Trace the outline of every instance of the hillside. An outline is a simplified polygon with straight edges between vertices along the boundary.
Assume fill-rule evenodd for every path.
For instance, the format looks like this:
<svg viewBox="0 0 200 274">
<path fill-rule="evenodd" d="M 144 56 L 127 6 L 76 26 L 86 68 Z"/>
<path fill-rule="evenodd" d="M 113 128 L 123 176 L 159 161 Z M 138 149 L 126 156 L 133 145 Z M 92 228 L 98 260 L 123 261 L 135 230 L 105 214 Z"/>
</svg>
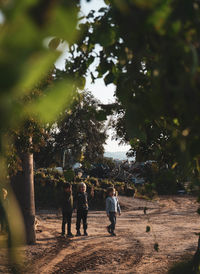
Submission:
<svg viewBox="0 0 200 274">
<path fill-rule="evenodd" d="M 115 159 L 124 160 L 130 159 L 128 160 L 132 160 L 135 158 L 130 157 L 132 158 L 128 158 L 126 155 L 127 152 L 125 151 L 117 151 L 115 152 L 106 152 L 105 151 L 104 156 L 107 157 Z"/>
</svg>

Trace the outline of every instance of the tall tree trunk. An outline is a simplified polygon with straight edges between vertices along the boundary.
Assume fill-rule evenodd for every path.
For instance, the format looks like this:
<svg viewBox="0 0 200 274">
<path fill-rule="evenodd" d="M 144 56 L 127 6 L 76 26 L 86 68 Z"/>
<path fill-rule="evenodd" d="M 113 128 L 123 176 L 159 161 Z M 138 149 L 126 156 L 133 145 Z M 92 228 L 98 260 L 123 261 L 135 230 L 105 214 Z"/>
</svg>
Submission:
<svg viewBox="0 0 200 274">
<path fill-rule="evenodd" d="M 36 242 L 35 223 L 35 208 L 34 189 L 34 185 L 33 164 L 33 154 L 29 152 L 25 152 L 27 153 L 22 153 L 20 157 L 21 158 L 22 166 L 22 172 L 19 172 L 12 180 L 12 185 L 17 199 L 19 203 L 24 220 L 25 231 L 26 241 L 27 244 L 33 244 Z M 31 138 L 30 141 L 32 141 Z"/>
<path fill-rule="evenodd" d="M 31 153 L 24 153 L 22 156 L 22 167 L 23 171 L 22 186 L 23 197 L 22 204 L 22 211 L 23 213 L 26 232 L 26 238 L 27 244 L 33 244 L 36 242 L 35 223 L 35 208 L 34 189 L 34 185 L 33 164 L 33 154 Z"/>
</svg>

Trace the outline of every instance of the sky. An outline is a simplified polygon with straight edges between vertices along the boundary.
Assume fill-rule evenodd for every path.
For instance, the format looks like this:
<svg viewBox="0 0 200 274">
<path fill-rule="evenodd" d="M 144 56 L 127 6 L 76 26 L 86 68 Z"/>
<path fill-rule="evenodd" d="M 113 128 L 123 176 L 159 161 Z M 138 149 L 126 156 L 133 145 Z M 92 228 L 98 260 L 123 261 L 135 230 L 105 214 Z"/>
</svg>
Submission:
<svg viewBox="0 0 200 274">
<path fill-rule="evenodd" d="M 86 89 L 92 92 L 92 94 L 104 104 L 111 103 L 115 101 L 114 94 L 115 89 L 115 85 L 111 84 L 110 83 L 107 87 L 104 83 L 103 79 L 100 79 L 96 80 L 94 84 L 91 84 L 90 78 L 89 76 L 86 80 Z M 109 137 L 108 138 L 105 145 L 104 146 L 106 152 L 110 152 L 123 151 L 127 152 L 130 148 L 130 146 L 128 145 L 119 145 L 119 141 L 113 140 L 114 133 L 113 130 L 109 130 L 107 133 Z M 103 0 L 93 0 L 90 2 L 85 1 L 87 0 L 81 0 L 81 11 L 83 15 L 87 15 L 92 8 L 93 10 L 98 11 L 101 7 L 105 7 L 106 6 Z M 62 55 L 56 63 L 56 66 L 60 68 L 64 68 L 65 61 L 67 54 L 67 49 L 65 48 Z"/>
</svg>

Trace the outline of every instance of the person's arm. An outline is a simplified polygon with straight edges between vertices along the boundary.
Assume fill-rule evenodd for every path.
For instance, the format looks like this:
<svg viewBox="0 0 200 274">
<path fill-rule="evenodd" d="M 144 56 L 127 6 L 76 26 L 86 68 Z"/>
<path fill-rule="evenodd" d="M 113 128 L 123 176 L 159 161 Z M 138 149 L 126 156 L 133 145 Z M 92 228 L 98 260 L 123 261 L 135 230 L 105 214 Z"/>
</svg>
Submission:
<svg viewBox="0 0 200 274">
<path fill-rule="evenodd" d="M 120 205 L 118 199 L 119 198 L 116 198 L 117 202 L 117 210 L 119 214 L 120 216 L 121 214 L 121 210 Z"/>
<path fill-rule="evenodd" d="M 74 201 L 72 193 L 70 195 L 70 203 L 71 209 L 73 212 L 74 208 Z"/>
<path fill-rule="evenodd" d="M 77 199 L 78 201 L 78 194 L 76 193 L 73 197 L 73 208 L 76 213 L 78 203 Z"/>
<path fill-rule="evenodd" d="M 58 203 L 58 207 L 61 211 L 62 210 L 65 204 L 65 200 L 64 197 L 65 199 L 64 194 L 62 191 L 62 193 L 60 193 L 59 197 L 57 198 L 59 198 Z"/>
<path fill-rule="evenodd" d="M 89 196 L 87 192 L 86 191 L 85 198 L 85 202 L 84 202 L 86 207 L 89 208 L 89 204 L 88 197 Z"/>
<path fill-rule="evenodd" d="M 106 202 L 106 210 L 107 216 L 109 216 L 110 206 L 110 201 L 107 197 Z"/>
</svg>

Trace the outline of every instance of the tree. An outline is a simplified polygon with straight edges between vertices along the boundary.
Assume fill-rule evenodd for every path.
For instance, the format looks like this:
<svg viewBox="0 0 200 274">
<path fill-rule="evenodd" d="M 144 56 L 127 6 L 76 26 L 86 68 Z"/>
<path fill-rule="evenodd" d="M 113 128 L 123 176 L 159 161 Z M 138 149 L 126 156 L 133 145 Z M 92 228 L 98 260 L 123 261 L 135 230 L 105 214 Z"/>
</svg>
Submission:
<svg viewBox="0 0 200 274">
<path fill-rule="evenodd" d="M 29 119 L 24 123 L 20 126 L 19 130 L 13 133 L 14 146 L 14 150 L 12 153 L 12 160 L 14 157 L 15 161 L 9 162 L 9 168 L 12 185 L 14 192 L 19 203 L 20 209 L 22 213 L 25 229 L 25 239 L 27 244 L 33 244 L 36 242 L 35 225 L 35 209 L 34 186 L 33 155 L 33 151 L 35 151 L 42 142 L 44 136 L 43 129 L 40 124 L 34 120 Z"/>
<path fill-rule="evenodd" d="M 153 149 L 155 160 L 164 155 L 169 156 L 166 152 L 167 146 L 172 154 L 170 161 L 174 161 L 172 169 L 176 163 L 183 169 L 189 170 L 190 177 L 196 169 L 196 177 L 199 181 L 200 140 L 199 123 L 200 111 L 199 107 L 200 99 L 200 68 L 199 64 L 200 56 L 200 17 L 199 12 L 200 6 L 199 1 L 177 0 L 173 1 L 167 0 L 158 1 L 138 0 L 128 1 L 105 0 L 109 7 L 100 9 L 97 16 L 92 10 L 86 19 L 87 24 L 80 24 L 80 31 L 82 35 L 74 49 L 75 54 L 71 54 L 71 61 L 65 64 L 76 72 L 80 69 L 86 76 L 89 71 L 89 66 L 96 49 L 96 45 L 100 45 L 97 55 L 96 72 L 91 73 L 92 80 L 103 77 L 106 85 L 113 83 L 117 86 L 115 93 L 117 100 L 123 111 L 123 127 L 126 132 L 122 134 L 132 144 L 132 148 L 143 154 L 149 153 L 149 149 Z"/>
<path fill-rule="evenodd" d="M 35 223 L 35 206 L 34 189 L 34 185 L 33 162 L 33 155 L 34 154 L 29 151 L 21 153 L 20 161 L 21 159 L 21 167 L 22 171 L 15 176 L 13 181 L 13 188 L 15 191 L 16 196 L 19 202 L 20 208 L 22 212 L 25 228 L 25 235 L 26 243 L 29 244 L 33 244 L 36 242 Z M 32 144 L 32 139 L 30 136 L 29 141 L 31 147 Z"/>
<path fill-rule="evenodd" d="M 90 73 L 93 81 L 97 78 L 103 77 L 106 85 L 112 83 L 116 84 L 116 91 L 117 103 L 121 106 L 123 118 L 118 122 L 123 123 L 122 129 L 126 131 L 122 134 L 126 141 L 130 141 L 134 150 L 144 147 L 153 149 L 154 155 L 158 155 L 157 159 L 164 155 L 167 147 L 173 154 L 173 161 L 184 167 L 192 165 L 199 169 L 200 144 L 199 139 L 199 104 L 200 98 L 199 87 L 200 83 L 199 60 L 200 51 L 199 38 L 200 23 L 199 8 L 199 2 L 195 0 L 191 1 L 170 1 L 166 0 L 158 1 L 135 0 L 131 1 L 126 0 L 122 2 L 111 0 L 107 0 L 108 8 L 101 8 L 97 16 L 92 10 L 86 18 L 86 24 L 79 24 L 80 32 L 80 38 L 77 44 L 71 48 L 71 58 L 66 63 L 66 73 L 71 72 L 85 74 Z M 98 60 L 96 67 L 96 72 L 90 72 L 89 67 L 94 58 L 95 52 Z M 100 45 L 98 52 L 95 45 Z"/>
<path fill-rule="evenodd" d="M 90 164 L 97 161 L 97 159 L 103 157 L 104 150 L 103 145 L 106 139 L 106 135 L 104 127 L 104 123 L 101 121 L 101 109 L 98 105 L 99 103 L 90 92 L 86 91 L 84 92 L 78 93 L 76 98 L 73 102 L 70 108 L 67 109 L 62 113 L 60 118 L 50 131 L 51 132 L 44 148 L 41 148 L 41 151 L 35 155 L 36 163 L 37 165 L 42 166 L 46 165 L 47 167 L 56 162 L 55 156 L 60 155 L 61 160 L 64 153 L 68 151 L 68 155 L 66 155 L 66 163 L 69 168 L 76 162 L 81 161 L 86 164 Z"/>
</svg>

